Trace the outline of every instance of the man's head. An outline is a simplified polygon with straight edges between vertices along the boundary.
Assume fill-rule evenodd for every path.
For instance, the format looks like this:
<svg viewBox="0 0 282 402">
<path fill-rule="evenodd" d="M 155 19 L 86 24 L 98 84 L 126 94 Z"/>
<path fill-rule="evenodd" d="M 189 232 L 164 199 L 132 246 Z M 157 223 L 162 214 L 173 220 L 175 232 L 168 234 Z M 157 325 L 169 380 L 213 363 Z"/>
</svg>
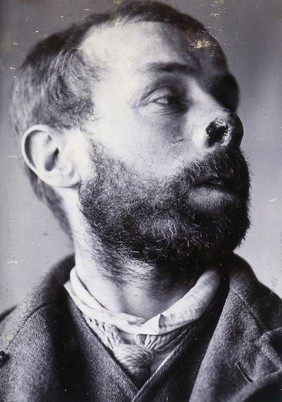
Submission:
<svg viewBox="0 0 282 402">
<path fill-rule="evenodd" d="M 238 90 L 235 80 L 230 74 L 222 51 L 217 43 L 197 21 L 159 3 L 131 2 L 123 5 L 114 13 L 90 17 L 86 22 L 45 40 L 34 49 L 25 62 L 15 90 L 13 116 L 17 132 L 24 135 L 22 144 L 23 154 L 33 176 L 41 180 L 38 193 L 44 195 L 51 205 L 60 198 L 68 216 L 67 221 L 72 221 L 70 205 L 77 205 L 84 218 L 87 231 L 113 256 L 120 255 L 160 266 L 165 272 L 173 264 L 181 270 L 189 261 L 196 265 L 203 265 L 234 249 L 242 239 L 248 226 L 247 207 L 249 182 L 246 164 L 239 150 L 243 127 L 235 112 L 238 101 Z M 77 201 L 71 204 L 69 198 Z"/>
</svg>

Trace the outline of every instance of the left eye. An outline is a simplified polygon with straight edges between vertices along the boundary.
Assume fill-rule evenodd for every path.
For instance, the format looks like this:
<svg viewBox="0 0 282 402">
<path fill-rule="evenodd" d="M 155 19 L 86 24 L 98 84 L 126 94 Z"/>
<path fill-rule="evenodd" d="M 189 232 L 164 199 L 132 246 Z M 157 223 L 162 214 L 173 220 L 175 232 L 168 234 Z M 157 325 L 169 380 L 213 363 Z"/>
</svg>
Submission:
<svg viewBox="0 0 282 402">
<path fill-rule="evenodd" d="M 164 107 L 177 109 L 182 111 L 187 109 L 187 100 L 180 96 L 174 95 L 166 95 L 158 97 L 157 97 L 151 101 L 153 103 L 161 106 Z"/>
<path fill-rule="evenodd" d="M 163 96 L 161 97 L 156 99 L 152 102 L 163 105 L 168 105 L 173 104 L 180 103 L 178 99 L 176 97 L 172 96 Z"/>
</svg>

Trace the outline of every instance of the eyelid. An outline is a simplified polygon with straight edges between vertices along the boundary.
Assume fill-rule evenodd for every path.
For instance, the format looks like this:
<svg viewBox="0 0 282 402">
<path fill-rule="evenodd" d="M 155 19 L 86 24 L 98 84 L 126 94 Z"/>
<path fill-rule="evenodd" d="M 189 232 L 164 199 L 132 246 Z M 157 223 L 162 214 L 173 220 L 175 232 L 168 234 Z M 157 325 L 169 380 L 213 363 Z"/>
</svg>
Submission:
<svg viewBox="0 0 282 402">
<path fill-rule="evenodd" d="M 167 85 L 160 86 L 156 88 L 155 88 L 145 95 L 142 99 L 142 101 L 146 103 L 152 102 L 154 97 L 157 99 L 167 97 L 178 97 L 186 100 L 187 96 L 186 97 L 186 92 L 183 87 L 179 88 L 173 87 L 166 84 Z"/>
</svg>

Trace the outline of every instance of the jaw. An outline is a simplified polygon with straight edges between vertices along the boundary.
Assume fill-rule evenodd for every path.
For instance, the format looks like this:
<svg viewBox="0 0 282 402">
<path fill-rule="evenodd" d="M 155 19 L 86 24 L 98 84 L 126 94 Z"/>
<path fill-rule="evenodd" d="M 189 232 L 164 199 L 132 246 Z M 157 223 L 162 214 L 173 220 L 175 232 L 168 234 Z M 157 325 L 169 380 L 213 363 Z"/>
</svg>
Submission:
<svg viewBox="0 0 282 402">
<path fill-rule="evenodd" d="M 145 182 L 120 161 L 115 160 L 104 154 L 99 154 L 99 164 L 95 158 L 96 177 L 81 184 L 79 195 L 81 212 L 86 223 L 88 240 L 94 256 L 99 257 L 103 263 L 104 274 L 116 281 L 143 280 L 149 277 L 156 285 L 158 280 L 170 284 L 196 277 L 210 264 L 220 259 L 224 254 L 232 252 L 244 237 L 249 224 L 248 213 L 248 194 L 249 182 L 247 166 L 240 152 L 218 153 L 201 162 L 183 169 L 181 173 L 166 182 Z M 228 171 L 228 182 L 218 178 L 223 176 Z"/>
</svg>

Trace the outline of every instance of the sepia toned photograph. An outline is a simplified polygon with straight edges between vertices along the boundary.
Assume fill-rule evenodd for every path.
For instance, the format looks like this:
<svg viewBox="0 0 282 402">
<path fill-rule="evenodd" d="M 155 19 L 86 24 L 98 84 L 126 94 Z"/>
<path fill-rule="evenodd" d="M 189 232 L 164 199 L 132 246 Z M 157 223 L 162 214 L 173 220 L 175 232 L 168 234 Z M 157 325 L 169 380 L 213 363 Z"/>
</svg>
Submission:
<svg viewBox="0 0 282 402">
<path fill-rule="evenodd" d="M 78 401 L 113 402 L 278 402 L 282 400 L 282 152 L 282 45 L 282 3 L 277 0 L 159 0 L 0 0 L 0 21 L 1 228 L 0 255 L 1 270 L 0 293 L 0 402 Z"/>
</svg>

